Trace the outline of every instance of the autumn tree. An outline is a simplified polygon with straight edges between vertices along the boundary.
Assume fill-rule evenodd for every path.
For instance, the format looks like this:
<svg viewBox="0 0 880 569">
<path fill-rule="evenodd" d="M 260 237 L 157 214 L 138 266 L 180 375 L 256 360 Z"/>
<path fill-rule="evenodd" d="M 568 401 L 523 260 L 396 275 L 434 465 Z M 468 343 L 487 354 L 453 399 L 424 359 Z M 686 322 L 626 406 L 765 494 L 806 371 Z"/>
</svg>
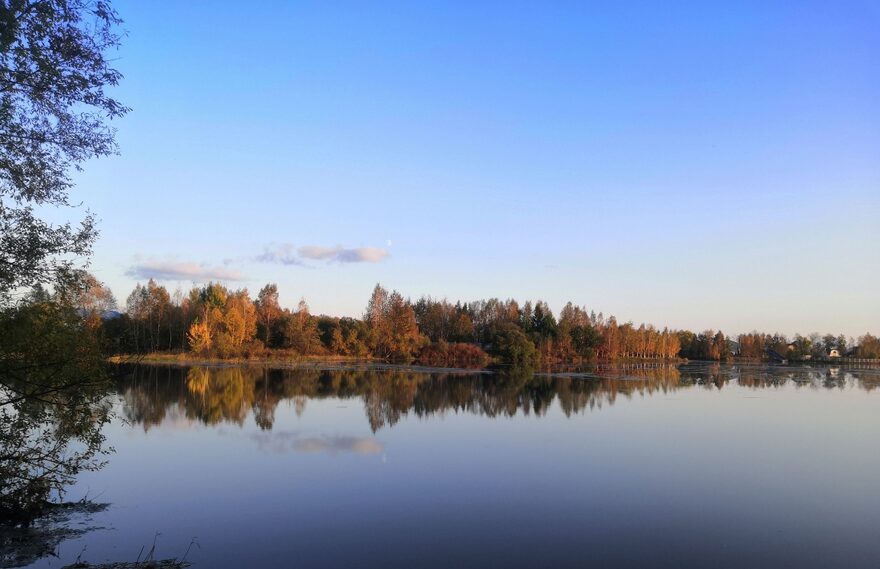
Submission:
<svg viewBox="0 0 880 569">
<path fill-rule="evenodd" d="M 424 345 L 426 339 L 420 334 L 415 312 L 410 304 L 396 291 L 389 294 L 381 285 L 376 285 L 365 312 L 365 320 L 369 328 L 371 347 L 374 354 L 382 358 L 398 361 L 411 361 L 420 347 Z"/>
<path fill-rule="evenodd" d="M 257 320 L 256 309 L 246 289 L 242 289 L 229 294 L 223 310 L 222 317 L 216 327 L 218 331 L 216 341 L 221 354 L 239 354 L 245 345 L 253 340 L 256 334 Z"/>
<path fill-rule="evenodd" d="M 867 333 L 859 339 L 857 350 L 858 357 L 862 358 L 875 359 L 880 358 L 880 339 Z"/>
<path fill-rule="evenodd" d="M 202 288 L 191 291 L 190 298 L 195 306 L 196 317 L 190 326 L 187 335 L 190 347 L 196 353 L 215 353 L 221 357 L 230 357 L 261 350 L 259 346 L 254 343 L 257 326 L 257 310 L 246 289 L 231 291 L 219 283 L 210 283 Z"/>
<path fill-rule="evenodd" d="M 389 326 L 388 330 L 389 334 L 387 349 L 392 359 L 403 361 L 410 361 L 425 342 L 425 340 L 419 331 L 413 307 L 395 290 L 389 298 L 387 310 L 387 319 Z"/>
<path fill-rule="evenodd" d="M 387 338 L 390 334 L 387 313 L 388 299 L 389 295 L 386 289 L 377 284 L 374 288 L 368 303 L 364 316 L 364 320 L 367 325 L 370 336 L 370 347 L 373 352 L 381 357 L 388 357 L 387 348 Z"/>
<path fill-rule="evenodd" d="M 754 331 L 753 332 L 739 335 L 737 339 L 740 345 L 740 356 L 746 358 L 759 360 L 763 358 L 765 353 L 765 335 Z"/>
<path fill-rule="evenodd" d="M 169 316 L 171 309 L 171 299 L 170 295 L 165 287 L 157 284 L 152 278 L 147 283 L 146 291 L 147 311 L 149 316 L 148 323 L 151 348 L 155 350 L 161 349 L 167 336 L 163 332 L 163 328 L 168 328 Z"/>
<path fill-rule="evenodd" d="M 378 283 L 374 289 L 369 300 L 365 314 L 364 319 L 372 331 L 380 329 L 386 325 L 386 309 L 388 302 L 388 292 Z"/>
<path fill-rule="evenodd" d="M 602 329 L 602 342 L 599 347 L 600 355 L 607 359 L 616 359 L 620 357 L 621 353 L 621 344 L 620 331 L 615 316 L 610 316 Z"/>
<path fill-rule="evenodd" d="M 151 278 L 144 287 L 139 282 L 126 300 L 126 312 L 131 321 L 131 327 L 136 351 L 155 351 L 171 347 L 171 342 L 168 330 L 170 324 L 172 309 L 171 297 L 166 288 L 158 284 Z"/>
<path fill-rule="evenodd" d="M 273 345 L 272 338 L 273 323 L 277 321 L 282 314 L 282 310 L 279 303 L 279 296 L 276 283 L 266 284 L 259 292 L 255 302 L 259 319 L 259 326 L 264 343 L 267 347 Z"/>
<path fill-rule="evenodd" d="M 731 354 L 730 353 L 729 345 L 725 336 L 722 331 L 718 331 L 712 338 L 710 351 L 711 359 L 720 360 L 725 360 L 729 358 Z"/>
</svg>

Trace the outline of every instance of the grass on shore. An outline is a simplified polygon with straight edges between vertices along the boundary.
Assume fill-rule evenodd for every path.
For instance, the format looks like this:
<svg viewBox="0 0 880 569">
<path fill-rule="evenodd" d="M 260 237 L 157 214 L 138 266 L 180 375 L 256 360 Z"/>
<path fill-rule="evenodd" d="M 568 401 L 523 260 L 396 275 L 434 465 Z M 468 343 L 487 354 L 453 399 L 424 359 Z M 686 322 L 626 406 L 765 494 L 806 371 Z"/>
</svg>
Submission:
<svg viewBox="0 0 880 569">
<path fill-rule="evenodd" d="M 234 364 L 279 364 L 298 365 L 303 364 L 366 363 L 379 361 L 371 357 L 364 357 L 329 355 L 314 355 L 304 356 L 294 352 L 277 350 L 261 356 L 227 358 L 199 356 L 189 352 L 153 352 L 145 354 L 122 354 L 109 357 L 108 362 L 113 363 L 149 363 L 187 365 Z"/>
</svg>

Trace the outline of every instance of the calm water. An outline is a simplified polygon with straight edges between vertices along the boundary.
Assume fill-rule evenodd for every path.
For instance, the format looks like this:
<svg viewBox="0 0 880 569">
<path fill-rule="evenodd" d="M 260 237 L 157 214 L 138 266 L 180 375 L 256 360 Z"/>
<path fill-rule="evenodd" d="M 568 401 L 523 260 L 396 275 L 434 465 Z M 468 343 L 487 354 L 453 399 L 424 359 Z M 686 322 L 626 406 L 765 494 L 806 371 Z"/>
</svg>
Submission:
<svg viewBox="0 0 880 569">
<path fill-rule="evenodd" d="M 144 544 L 148 550 L 157 532 L 157 557 L 179 556 L 196 540 L 188 558 L 198 567 L 727 567 L 880 567 L 880 388 L 880 370 L 692 365 L 640 369 L 602 368 L 585 375 L 453 375 L 384 370 L 336 371 L 142 367 L 125 371 L 116 398 L 120 418 L 107 431 L 116 451 L 105 470 L 84 476 L 68 497 L 90 496 L 112 505 L 80 524 L 92 530 L 59 545 L 60 558 L 43 558 L 34 567 L 60 567 L 81 555 L 90 562 L 134 560 Z"/>
</svg>

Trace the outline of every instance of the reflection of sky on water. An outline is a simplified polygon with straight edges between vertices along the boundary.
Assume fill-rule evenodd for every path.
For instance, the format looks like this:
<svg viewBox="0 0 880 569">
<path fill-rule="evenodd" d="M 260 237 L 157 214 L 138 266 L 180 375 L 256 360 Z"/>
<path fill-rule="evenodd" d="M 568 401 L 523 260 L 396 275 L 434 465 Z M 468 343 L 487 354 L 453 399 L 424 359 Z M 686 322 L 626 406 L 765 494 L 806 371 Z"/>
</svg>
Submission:
<svg viewBox="0 0 880 569">
<path fill-rule="evenodd" d="M 377 439 L 370 437 L 343 436 L 339 435 L 303 436 L 299 433 L 275 430 L 251 433 L 250 438 L 255 441 L 260 449 L 277 453 L 293 452 L 308 453 L 319 453 L 324 452 L 332 454 L 346 452 L 364 455 L 383 453 L 383 445 Z"/>
</svg>

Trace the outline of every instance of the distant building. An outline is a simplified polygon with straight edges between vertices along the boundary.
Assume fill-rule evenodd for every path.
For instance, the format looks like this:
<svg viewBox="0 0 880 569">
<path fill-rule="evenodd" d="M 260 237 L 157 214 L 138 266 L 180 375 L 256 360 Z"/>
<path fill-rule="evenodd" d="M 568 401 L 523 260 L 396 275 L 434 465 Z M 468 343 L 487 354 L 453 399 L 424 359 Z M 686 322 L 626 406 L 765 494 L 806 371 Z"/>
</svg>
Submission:
<svg viewBox="0 0 880 569">
<path fill-rule="evenodd" d="M 787 351 L 792 352 L 790 351 L 795 351 L 798 349 L 798 345 L 796 343 L 792 342 L 787 345 Z"/>
<path fill-rule="evenodd" d="M 829 350 L 828 355 L 829 358 L 837 358 L 841 357 L 838 349 L 832 348 L 834 349 Z"/>
</svg>

